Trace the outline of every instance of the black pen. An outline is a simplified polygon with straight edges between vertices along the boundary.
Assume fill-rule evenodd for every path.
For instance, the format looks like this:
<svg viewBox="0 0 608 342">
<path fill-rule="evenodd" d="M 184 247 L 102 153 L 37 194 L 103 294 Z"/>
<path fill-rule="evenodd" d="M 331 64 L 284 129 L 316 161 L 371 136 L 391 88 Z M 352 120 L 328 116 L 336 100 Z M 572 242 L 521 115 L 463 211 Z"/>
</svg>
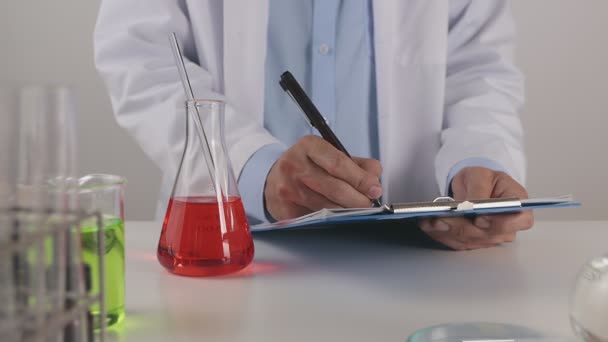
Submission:
<svg viewBox="0 0 608 342">
<path fill-rule="evenodd" d="M 318 130 L 322 137 L 337 149 L 341 151 L 351 159 L 351 156 L 328 125 L 327 121 L 322 114 L 321 114 L 294 77 L 289 71 L 285 71 L 281 76 L 279 83 L 285 92 L 287 92 L 300 108 L 311 125 Z M 373 199 L 372 202 L 375 207 L 383 206 L 378 199 Z"/>
</svg>

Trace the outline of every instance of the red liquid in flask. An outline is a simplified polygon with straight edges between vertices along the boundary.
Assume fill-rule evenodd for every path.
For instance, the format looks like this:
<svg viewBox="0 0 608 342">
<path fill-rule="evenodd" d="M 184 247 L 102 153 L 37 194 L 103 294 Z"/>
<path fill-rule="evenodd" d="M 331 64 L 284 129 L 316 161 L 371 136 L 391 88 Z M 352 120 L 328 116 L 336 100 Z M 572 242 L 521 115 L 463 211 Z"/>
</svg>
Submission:
<svg viewBox="0 0 608 342">
<path fill-rule="evenodd" d="M 226 232 L 222 232 L 219 215 L 219 206 L 215 197 L 178 197 L 170 199 L 159 242 L 157 256 L 160 263 L 171 272 L 179 275 L 190 276 L 212 276 L 228 274 L 239 270 L 245 267 L 252 261 L 254 254 L 254 247 L 241 198 L 234 196 L 230 196 L 227 201 L 223 203 L 227 227 Z"/>
</svg>

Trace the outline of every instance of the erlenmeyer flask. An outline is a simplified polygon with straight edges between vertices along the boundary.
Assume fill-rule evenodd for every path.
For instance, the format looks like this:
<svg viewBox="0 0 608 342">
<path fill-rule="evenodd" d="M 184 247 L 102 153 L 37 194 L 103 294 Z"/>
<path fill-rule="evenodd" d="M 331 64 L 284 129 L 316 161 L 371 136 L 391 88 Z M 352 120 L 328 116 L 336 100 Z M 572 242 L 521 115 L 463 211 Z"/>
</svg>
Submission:
<svg viewBox="0 0 608 342">
<path fill-rule="evenodd" d="M 225 146 L 224 135 L 224 102 L 196 100 L 186 102 L 186 139 L 182 158 L 166 213 L 158 246 L 157 255 L 159 262 L 172 273 L 187 276 L 211 276 L 232 273 L 245 267 L 253 260 L 254 248 L 245 212 Z"/>
</svg>

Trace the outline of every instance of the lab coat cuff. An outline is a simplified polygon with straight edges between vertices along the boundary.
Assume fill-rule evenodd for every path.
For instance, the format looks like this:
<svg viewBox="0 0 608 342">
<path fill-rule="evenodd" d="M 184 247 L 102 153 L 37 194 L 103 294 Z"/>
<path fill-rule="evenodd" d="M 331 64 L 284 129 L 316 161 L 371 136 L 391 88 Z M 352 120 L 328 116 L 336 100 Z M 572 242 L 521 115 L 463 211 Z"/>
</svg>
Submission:
<svg viewBox="0 0 608 342">
<path fill-rule="evenodd" d="M 239 189 L 250 225 L 261 223 L 271 222 L 272 218 L 265 209 L 264 196 L 264 189 L 267 176 L 271 168 L 278 159 L 287 149 L 284 145 L 277 143 L 266 145 L 255 152 L 245 164 L 238 180 Z"/>
<path fill-rule="evenodd" d="M 453 196 L 451 187 L 451 183 L 454 177 L 463 169 L 469 167 L 483 167 L 494 171 L 503 172 L 507 172 L 505 168 L 501 164 L 494 160 L 488 158 L 478 157 L 474 157 L 472 158 L 468 158 L 461 161 L 454 165 L 450 170 L 448 174 L 446 186 L 446 193 L 442 195 Z"/>
</svg>

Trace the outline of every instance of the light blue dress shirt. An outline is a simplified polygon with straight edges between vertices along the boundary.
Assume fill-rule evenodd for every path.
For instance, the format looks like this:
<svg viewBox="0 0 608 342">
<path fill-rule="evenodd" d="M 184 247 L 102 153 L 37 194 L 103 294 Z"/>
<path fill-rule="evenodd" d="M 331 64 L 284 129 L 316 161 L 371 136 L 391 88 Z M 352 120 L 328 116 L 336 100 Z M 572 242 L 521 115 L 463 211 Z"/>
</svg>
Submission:
<svg viewBox="0 0 608 342">
<path fill-rule="evenodd" d="M 255 153 L 246 164 L 239 178 L 239 189 L 251 224 L 268 221 L 264 206 L 263 193 L 266 177 L 273 164 L 287 148 L 295 143 L 303 136 L 318 133 L 307 124 L 297 106 L 284 92 L 278 83 L 281 73 L 290 70 L 309 95 L 350 154 L 355 156 L 379 159 L 376 94 L 374 63 L 372 9 L 371 0 L 270 0 L 266 65 L 264 127 L 282 143 L 266 146 Z M 468 166 L 483 166 L 498 170 L 504 170 L 501 166 L 490 160 L 472 159 L 461 162 L 451 170 L 448 182 L 461 169 Z"/>
</svg>

